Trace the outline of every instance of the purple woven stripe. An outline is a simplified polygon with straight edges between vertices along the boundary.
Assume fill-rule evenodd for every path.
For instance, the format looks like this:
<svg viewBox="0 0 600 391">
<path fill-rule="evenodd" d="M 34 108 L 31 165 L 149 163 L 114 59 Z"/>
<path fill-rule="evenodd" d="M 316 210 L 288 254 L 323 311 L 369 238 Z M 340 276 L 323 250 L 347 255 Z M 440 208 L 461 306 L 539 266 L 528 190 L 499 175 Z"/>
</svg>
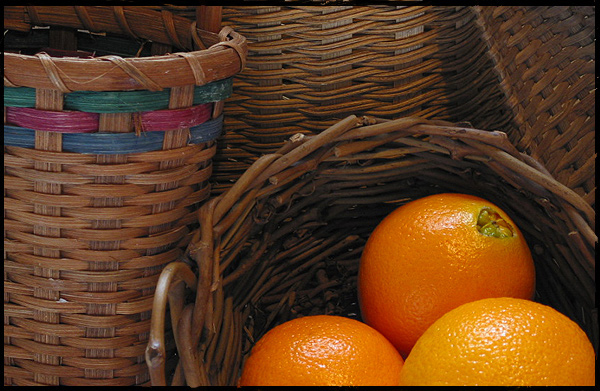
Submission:
<svg viewBox="0 0 600 391">
<path fill-rule="evenodd" d="M 98 131 L 99 114 L 73 111 L 51 111 L 39 110 L 31 108 L 24 108 L 8 107 L 6 110 L 7 123 L 41 131 L 49 131 L 65 133 L 90 133 Z"/>
<path fill-rule="evenodd" d="M 99 114 L 76 111 L 49 111 L 30 108 L 12 107 L 6 107 L 6 118 L 7 124 L 42 131 L 48 131 L 66 133 L 93 133 L 98 131 L 99 125 Z M 212 104 L 207 103 L 183 109 L 149 111 L 138 113 L 132 113 L 135 128 L 144 131 L 165 131 L 188 128 L 202 124 L 211 118 Z"/>
<path fill-rule="evenodd" d="M 143 131 L 161 131 L 188 128 L 199 125 L 211 118 L 212 104 L 202 104 L 200 105 L 184 109 L 160 110 L 144 112 L 141 114 L 142 124 Z"/>
</svg>

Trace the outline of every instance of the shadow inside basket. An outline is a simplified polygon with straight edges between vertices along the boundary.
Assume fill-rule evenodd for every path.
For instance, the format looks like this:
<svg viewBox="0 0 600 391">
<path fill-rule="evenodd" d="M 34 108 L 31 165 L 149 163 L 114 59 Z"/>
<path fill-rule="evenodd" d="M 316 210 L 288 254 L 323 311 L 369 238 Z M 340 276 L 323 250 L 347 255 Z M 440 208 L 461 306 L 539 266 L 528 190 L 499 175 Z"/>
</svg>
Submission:
<svg viewBox="0 0 600 391">
<path fill-rule="evenodd" d="M 292 318 L 317 314 L 331 314 L 360 319 L 356 290 L 358 266 L 363 248 L 372 230 L 390 212 L 406 202 L 432 194 L 451 192 L 476 195 L 495 203 L 512 218 L 526 237 L 536 264 L 536 301 L 551 305 L 579 323 L 597 348 L 595 297 L 594 243 L 597 239 L 593 230 L 595 213 L 579 196 L 552 178 L 539 163 L 516 150 L 503 133 L 483 131 L 442 121 L 407 118 L 391 121 L 350 116 L 317 136 L 295 136 L 277 153 L 261 157 L 230 190 L 203 206 L 199 216 L 204 225 L 197 233 L 188 249 L 189 263 L 199 279 L 190 294 L 189 315 L 183 309 L 183 302 L 171 302 L 172 312 L 182 315 L 172 319 L 180 328 L 193 330 L 174 336 L 181 348 L 183 342 L 196 346 L 203 363 L 197 370 L 210 384 L 235 384 L 240 366 L 254 344 L 269 329 Z M 183 370 L 175 373 L 174 381 L 183 379 Z M 155 319 L 165 315 L 155 306 Z M 166 292 L 157 291 L 157 303 Z"/>
</svg>

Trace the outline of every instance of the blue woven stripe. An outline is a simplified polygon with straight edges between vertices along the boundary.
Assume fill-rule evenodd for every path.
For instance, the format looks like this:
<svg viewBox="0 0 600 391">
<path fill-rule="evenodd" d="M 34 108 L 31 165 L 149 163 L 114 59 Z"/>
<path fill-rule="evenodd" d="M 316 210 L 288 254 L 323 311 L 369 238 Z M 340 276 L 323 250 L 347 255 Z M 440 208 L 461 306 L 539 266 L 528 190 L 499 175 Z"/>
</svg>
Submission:
<svg viewBox="0 0 600 391">
<path fill-rule="evenodd" d="M 64 109 L 98 113 L 115 113 L 148 111 L 168 109 L 170 94 L 170 88 L 162 91 L 77 91 L 65 94 L 64 99 Z M 193 104 L 195 105 L 225 100 L 232 94 L 233 79 L 229 78 L 200 86 L 195 87 Z M 35 89 L 26 87 L 8 87 L 4 86 L 4 106 L 11 107 L 35 107 Z"/>
<path fill-rule="evenodd" d="M 148 152 L 162 149 L 165 132 L 156 131 L 154 132 L 145 132 L 139 136 L 133 133 L 82 133 L 72 134 L 66 133 L 62 135 L 63 139 L 62 151 L 86 154 L 126 154 Z M 223 123 L 223 115 L 195 127 L 190 128 L 190 137 L 189 144 L 197 144 L 214 140 L 220 136 Z M 31 129 L 4 125 L 4 146 L 14 146 L 33 149 L 35 144 L 35 131 Z"/>
</svg>

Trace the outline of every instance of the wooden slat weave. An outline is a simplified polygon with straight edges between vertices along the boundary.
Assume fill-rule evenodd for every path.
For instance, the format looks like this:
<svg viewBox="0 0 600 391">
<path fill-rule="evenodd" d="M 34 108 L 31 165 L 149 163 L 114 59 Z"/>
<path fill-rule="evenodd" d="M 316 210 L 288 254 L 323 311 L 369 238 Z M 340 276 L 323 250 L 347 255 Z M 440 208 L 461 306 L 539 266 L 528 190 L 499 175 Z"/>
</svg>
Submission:
<svg viewBox="0 0 600 391">
<path fill-rule="evenodd" d="M 416 115 L 427 118 L 467 120 L 483 129 L 495 129 L 510 121 L 510 112 L 501 109 L 504 99 L 477 22 L 477 15 L 468 7 L 394 6 L 343 6 L 309 7 L 264 6 L 260 7 L 224 7 L 223 23 L 232 27 L 249 39 L 247 68 L 235 80 L 235 91 L 228 106 L 227 132 L 215 162 L 215 172 L 216 190 L 229 186 L 228 180 L 235 178 L 261 154 L 276 151 L 288 137 L 296 133 L 313 134 L 351 114 L 365 114 L 388 118 Z"/>
<path fill-rule="evenodd" d="M 50 50 L 37 49 L 35 42 L 25 48 L 34 54 L 20 53 L 18 46 L 4 53 L 4 89 L 13 89 L 5 103 L 5 125 L 10 131 L 4 147 L 4 385 L 97 386 L 127 386 L 148 384 L 149 374 L 143 357 L 148 340 L 153 297 L 160 272 L 168 264 L 181 258 L 194 229 L 198 227 L 197 208 L 209 196 L 215 141 L 221 130 L 223 101 L 230 88 L 222 82 L 216 89 L 210 83 L 228 80 L 245 65 L 245 39 L 227 27 L 218 34 L 197 29 L 190 20 L 143 7 L 33 6 L 4 6 L 4 25 L 22 42 L 41 39 Z M 106 42 L 103 35 L 94 40 L 94 34 L 106 34 L 112 42 L 130 42 L 141 57 L 110 54 L 93 58 L 93 42 Z M 135 105 L 135 96 L 150 98 L 153 107 L 142 110 Z M 78 43 L 85 44 L 85 56 L 68 56 L 78 50 Z M 48 31 L 28 33 L 32 26 L 51 26 Z M 127 96 L 120 105 L 110 103 Z"/>
<path fill-rule="evenodd" d="M 479 129 L 503 129 L 520 149 L 539 159 L 562 183 L 575 190 L 591 204 L 595 205 L 594 145 L 595 103 L 595 8 L 587 6 L 498 6 L 465 7 L 443 6 L 277 6 L 224 6 L 223 22 L 246 36 L 249 42 L 248 66 L 235 80 L 235 92 L 228 105 L 227 134 L 222 140 L 215 163 L 216 193 L 225 189 L 261 154 L 273 152 L 295 132 L 313 134 L 350 114 L 367 114 L 390 119 L 410 115 L 454 121 L 469 121 Z"/>
<path fill-rule="evenodd" d="M 485 38 L 489 46 L 489 53 L 495 60 L 495 67 L 500 77 L 500 85 L 507 97 L 507 103 L 514 117 L 512 126 L 507 130 L 516 146 L 545 164 L 550 172 L 562 183 L 573 189 L 595 207 L 595 9 L 591 6 L 552 6 L 548 7 L 477 7 L 480 22 L 485 26 Z"/>
</svg>

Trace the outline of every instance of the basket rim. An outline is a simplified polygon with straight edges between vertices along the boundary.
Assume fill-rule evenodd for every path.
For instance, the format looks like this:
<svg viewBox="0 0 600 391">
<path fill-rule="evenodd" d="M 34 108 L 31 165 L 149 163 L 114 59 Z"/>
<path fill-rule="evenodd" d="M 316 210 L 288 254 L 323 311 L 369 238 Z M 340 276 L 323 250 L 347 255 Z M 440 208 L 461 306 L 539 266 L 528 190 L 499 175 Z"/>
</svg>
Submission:
<svg viewBox="0 0 600 391">
<path fill-rule="evenodd" d="M 412 125 L 418 125 L 410 134 L 453 135 L 486 143 L 481 147 L 499 159 L 504 157 L 527 172 L 528 178 L 559 198 L 563 199 L 580 213 L 585 225 L 591 228 L 595 226 L 595 210 L 576 192 L 556 180 L 553 176 L 540 162 L 521 152 L 510 142 L 506 133 L 501 131 L 488 131 L 472 128 L 470 124 L 456 123 L 443 120 L 434 120 L 412 116 L 390 120 L 368 116 L 349 115 L 317 135 L 295 134 L 288 139 L 282 148 L 270 154 L 264 155 L 252 164 L 231 188 L 216 197 L 215 219 L 221 218 L 243 192 L 260 185 L 266 180 L 272 181 L 277 179 L 276 175 L 294 163 L 301 163 L 306 156 L 323 146 L 329 144 L 336 145 L 342 141 L 357 140 L 394 131 L 398 132 Z M 592 242 L 597 242 L 596 235 Z M 343 152 L 335 151 L 336 155 Z M 504 156 L 499 156 L 496 152 L 500 153 Z"/>
<path fill-rule="evenodd" d="M 181 17 L 171 16 L 173 22 L 180 26 L 187 25 L 191 39 L 196 46 L 203 47 L 201 35 L 212 42 L 218 42 L 207 48 L 193 51 L 182 50 L 164 55 L 145 57 L 124 58 L 116 55 L 110 55 L 92 58 L 62 57 L 52 57 L 43 52 L 32 55 L 4 52 L 4 85 L 8 87 L 27 87 L 58 90 L 62 92 L 83 91 L 144 90 L 158 91 L 167 88 L 189 85 L 202 85 L 230 77 L 238 73 L 244 68 L 248 50 L 246 38 L 229 27 L 224 27 L 218 34 L 198 29 L 195 22 Z M 111 7 L 77 7 L 81 8 L 95 8 L 95 11 L 109 13 Z M 7 29 L 22 29 L 10 22 L 5 19 Z M 76 25 L 71 23 L 69 27 L 86 28 L 83 23 Z M 162 14 L 155 11 L 149 11 L 158 18 Z M 133 12 L 132 7 L 121 7 Z M 137 37 L 130 29 L 129 34 Z"/>
<path fill-rule="evenodd" d="M 256 235 L 262 242 L 282 240 L 283 234 L 268 235 L 259 230 L 251 231 L 241 220 L 249 219 L 259 225 L 284 222 L 293 228 L 276 231 L 289 233 L 303 224 L 300 219 L 289 220 L 288 209 L 278 218 L 268 221 L 274 214 L 268 206 L 285 208 L 296 193 L 302 198 L 326 193 L 330 190 L 323 187 L 320 194 L 317 189 L 320 185 L 310 174 L 299 181 L 312 182 L 310 194 L 299 194 L 304 188 L 289 184 L 306 173 L 316 171 L 321 163 L 375 158 L 375 154 L 356 155 L 397 139 L 412 136 L 426 136 L 435 150 L 454 160 L 468 160 L 486 165 L 496 163 L 509 170 L 518 170 L 522 176 L 522 182 L 511 180 L 519 178 L 501 175 L 510 185 L 518 187 L 523 183 L 529 184 L 542 199 L 549 198 L 565 211 L 564 215 L 573 225 L 569 238 L 578 249 L 585 248 L 590 250 L 581 256 L 590 264 L 585 266 L 586 273 L 594 268 L 592 249 L 598 240 L 594 230 L 595 212 L 579 195 L 560 183 L 535 159 L 519 151 L 502 131 L 488 131 L 472 128 L 469 123 L 455 123 L 442 120 L 431 120 L 418 117 L 407 117 L 391 120 L 351 115 L 316 135 L 310 136 L 299 133 L 291 138 L 276 152 L 264 155 L 255 161 L 229 189 L 202 205 L 198 212 L 203 225 L 196 229 L 186 251 L 187 259 L 171 263 L 163 270 L 154 299 L 151 330 L 146 352 L 146 360 L 153 385 L 165 385 L 165 343 L 164 324 L 167 302 L 174 288 L 182 282 L 196 292 L 193 305 L 188 304 L 183 312 L 184 302 L 169 301 L 168 305 L 181 315 L 175 340 L 178 346 L 196 346 L 210 338 L 211 343 L 221 343 L 233 334 L 227 334 L 220 342 L 215 333 L 209 334 L 201 326 L 215 322 L 214 316 L 223 316 L 222 312 L 211 313 L 216 299 L 228 284 L 233 292 L 243 292 L 242 285 L 255 284 L 262 288 L 264 281 L 242 276 L 264 259 L 267 245 L 256 245 L 236 268 L 224 274 L 223 262 L 240 247 L 230 245 L 229 240 L 243 230 L 238 239 L 246 240 L 249 235 Z M 185 376 L 185 380 L 191 387 L 210 384 L 209 365 L 198 365 L 197 356 L 191 356 L 182 348 L 180 365 L 190 369 L 197 377 Z M 236 304 L 229 303 L 229 307 L 245 308 L 252 296 L 262 289 L 256 289 Z M 263 219 L 247 210 L 260 204 L 265 206 L 267 216 Z M 227 369 L 240 363 L 240 357 L 223 364 Z M 405 144 L 423 149 L 423 144 L 417 141 Z M 348 183 L 357 178 L 355 171 L 344 180 Z M 349 168 L 340 164 L 331 175 Z M 299 201 L 295 214 L 307 205 Z M 377 155 L 383 159 L 394 159 L 393 155 Z M 348 240 L 352 242 L 356 236 L 348 234 Z M 271 224 L 269 229 L 274 230 L 278 224 Z M 361 165 L 356 172 L 366 171 Z M 306 220 L 311 221 L 318 218 L 313 216 Z M 283 185 L 283 191 L 277 185 Z"/>
</svg>

